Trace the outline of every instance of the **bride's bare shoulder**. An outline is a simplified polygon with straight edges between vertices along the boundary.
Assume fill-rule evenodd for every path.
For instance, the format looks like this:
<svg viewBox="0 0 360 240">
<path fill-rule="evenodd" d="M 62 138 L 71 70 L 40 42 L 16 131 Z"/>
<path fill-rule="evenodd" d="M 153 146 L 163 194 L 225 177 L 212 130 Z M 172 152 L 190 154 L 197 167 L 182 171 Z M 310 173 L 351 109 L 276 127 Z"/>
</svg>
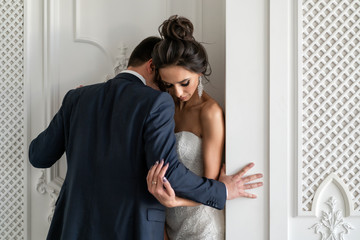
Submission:
<svg viewBox="0 0 360 240">
<path fill-rule="evenodd" d="M 212 98 L 208 95 L 206 101 L 204 101 L 204 103 L 201 109 L 201 118 L 211 119 L 214 118 L 223 118 L 223 110 L 219 104 Z"/>
</svg>

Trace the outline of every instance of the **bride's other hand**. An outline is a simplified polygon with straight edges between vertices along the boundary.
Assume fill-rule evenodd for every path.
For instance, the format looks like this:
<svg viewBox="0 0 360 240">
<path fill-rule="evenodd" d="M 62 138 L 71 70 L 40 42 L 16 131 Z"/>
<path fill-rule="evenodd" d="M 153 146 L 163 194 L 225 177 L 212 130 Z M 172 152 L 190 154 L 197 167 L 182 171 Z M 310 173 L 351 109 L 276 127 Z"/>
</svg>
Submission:
<svg viewBox="0 0 360 240">
<path fill-rule="evenodd" d="M 219 181 L 224 183 L 226 186 L 228 193 L 227 200 L 229 200 L 242 197 L 251 198 L 256 198 L 257 196 L 253 194 L 248 193 L 244 190 L 247 190 L 257 188 L 263 186 L 263 182 L 249 183 L 250 182 L 263 177 L 264 176 L 260 173 L 243 177 L 254 165 L 254 163 L 250 163 L 238 172 L 236 174 L 227 176 L 225 172 L 225 164 L 223 165 L 219 179 Z"/>
<path fill-rule="evenodd" d="M 177 206 L 177 198 L 173 189 L 170 184 L 165 177 L 166 170 L 168 169 L 168 164 L 164 165 L 164 161 L 162 159 L 160 162 L 156 162 L 150 169 L 147 176 L 147 181 L 148 191 L 163 205 L 167 207 L 173 207 Z"/>
</svg>

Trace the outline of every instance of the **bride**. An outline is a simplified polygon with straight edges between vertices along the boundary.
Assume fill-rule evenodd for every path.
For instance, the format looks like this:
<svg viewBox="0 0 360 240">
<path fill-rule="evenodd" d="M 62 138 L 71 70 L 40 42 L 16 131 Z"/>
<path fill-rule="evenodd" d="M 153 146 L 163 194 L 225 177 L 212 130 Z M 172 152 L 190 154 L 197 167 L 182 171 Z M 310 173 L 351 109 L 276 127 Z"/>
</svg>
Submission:
<svg viewBox="0 0 360 240">
<path fill-rule="evenodd" d="M 175 105 L 175 130 L 177 142 L 177 150 L 179 159 L 185 166 L 198 175 L 217 180 L 220 172 L 224 142 L 224 114 L 218 103 L 203 90 L 203 85 L 211 71 L 209 65 L 206 51 L 202 45 L 193 38 L 193 25 L 187 18 L 172 16 L 161 25 L 159 29 L 162 39 L 155 47 L 153 51 L 153 63 L 158 71 L 161 80 L 159 84 L 162 89 L 167 91 L 173 98 Z M 219 240 L 224 239 L 224 212 L 197 203 L 189 200 L 181 199 L 180 207 L 168 208 L 166 214 L 166 223 L 165 234 L 171 239 L 212 239 Z M 151 188 L 151 178 L 148 178 L 148 187 Z"/>
</svg>

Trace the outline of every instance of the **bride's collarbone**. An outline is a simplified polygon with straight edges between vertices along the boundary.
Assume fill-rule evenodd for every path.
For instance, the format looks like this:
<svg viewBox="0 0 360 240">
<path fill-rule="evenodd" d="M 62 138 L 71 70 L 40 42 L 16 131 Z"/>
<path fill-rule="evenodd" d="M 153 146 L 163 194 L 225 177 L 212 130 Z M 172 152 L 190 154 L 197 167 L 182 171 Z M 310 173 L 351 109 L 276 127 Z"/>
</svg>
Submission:
<svg viewBox="0 0 360 240">
<path fill-rule="evenodd" d="M 202 138 L 201 122 L 200 118 L 201 108 L 197 107 L 191 107 L 191 108 L 179 111 L 175 111 L 174 120 L 175 118 L 175 132 L 180 132 L 184 131 L 185 132 L 190 132 L 201 138 Z"/>
</svg>

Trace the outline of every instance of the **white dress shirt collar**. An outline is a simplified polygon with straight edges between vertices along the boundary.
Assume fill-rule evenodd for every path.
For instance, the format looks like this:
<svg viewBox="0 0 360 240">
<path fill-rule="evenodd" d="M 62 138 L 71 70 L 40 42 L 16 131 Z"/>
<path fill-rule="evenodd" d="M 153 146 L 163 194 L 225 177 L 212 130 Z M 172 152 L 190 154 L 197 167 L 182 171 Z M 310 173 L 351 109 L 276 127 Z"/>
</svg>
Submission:
<svg viewBox="0 0 360 240">
<path fill-rule="evenodd" d="M 138 73 L 132 70 L 124 70 L 120 72 L 123 73 L 128 73 L 134 75 L 140 79 L 144 84 L 145 85 L 146 85 L 146 81 L 144 77 Z"/>
</svg>

